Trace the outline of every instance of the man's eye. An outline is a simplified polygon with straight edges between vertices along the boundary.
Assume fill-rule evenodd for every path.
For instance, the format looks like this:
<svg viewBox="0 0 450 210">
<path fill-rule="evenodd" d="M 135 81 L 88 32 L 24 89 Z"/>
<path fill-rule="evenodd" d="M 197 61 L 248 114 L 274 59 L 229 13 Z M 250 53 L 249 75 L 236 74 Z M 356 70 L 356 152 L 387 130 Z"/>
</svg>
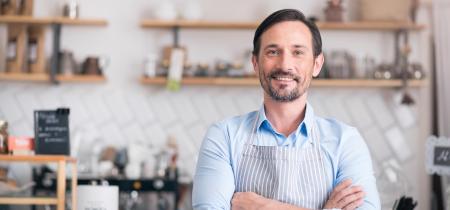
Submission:
<svg viewBox="0 0 450 210">
<path fill-rule="evenodd" d="M 275 50 L 270 50 L 266 53 L 270 56 L 275 56 L 279 54 L 279 52 Z"/>
<path fill-rule="evenodd" d="M 294 55 L 298 56 L 299 55 L 303 55 L 304 53 L 302 51 L 298 50 L 296 51 L 294 51 Z"/>
</svg>

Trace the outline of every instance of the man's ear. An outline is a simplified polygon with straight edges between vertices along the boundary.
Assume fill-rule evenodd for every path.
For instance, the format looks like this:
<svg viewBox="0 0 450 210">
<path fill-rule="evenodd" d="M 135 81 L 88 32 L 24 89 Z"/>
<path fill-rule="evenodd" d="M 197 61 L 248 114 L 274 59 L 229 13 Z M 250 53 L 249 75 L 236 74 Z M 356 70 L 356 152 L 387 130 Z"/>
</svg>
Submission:
<svg viewBox="0 0 450 210">
<path fill-rule="evenodd" d="M 313 77 L 317 77 L 319 74 L 321 70 L 324 63 L 324 57 L 323 53 L 320 53 L 314 60 L 314 66 L 313 73 Z"/>
<path fill-rule="evenodd" d="M 257 76 L 259 77 L 259 71 L 258 64 L 258 60 L 257 56 L 253 55 L 252 56 L 252 62 L 254 70 Z"/>
</svg>

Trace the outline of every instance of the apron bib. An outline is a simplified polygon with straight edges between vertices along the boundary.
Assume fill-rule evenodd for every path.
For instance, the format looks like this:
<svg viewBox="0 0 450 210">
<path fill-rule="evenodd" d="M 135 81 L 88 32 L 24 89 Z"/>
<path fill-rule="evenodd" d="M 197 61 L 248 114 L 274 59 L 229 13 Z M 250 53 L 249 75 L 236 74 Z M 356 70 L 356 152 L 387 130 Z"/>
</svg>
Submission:
<svg viewBox="0 0 450 210">
<path fill-rule="evenodd" d="M 261 146 L 253 145 L 253 137 L 257 136 L 256 127 L 256 122 L 258 122 L 259 115 L 255 120 L 252 130 L 251 137 L 247 139 L 243 149 L 242 156 L 238 164 L 238 169 L 236 185 L 236 192 L 253 192 L 259 195 L 285 203 L 305 208 L 318 209 L 322 208 L 329 196 L 328 189 L 331 189 L 331 184 L 326 173 L 323 161 L 323 153 L 320 149 L 320 140 L 316 134 L 316 125 L 314 124 L 312 130 L 312 139 L 309 139 L 304 148 L 272 146 Z"/>
</svg>

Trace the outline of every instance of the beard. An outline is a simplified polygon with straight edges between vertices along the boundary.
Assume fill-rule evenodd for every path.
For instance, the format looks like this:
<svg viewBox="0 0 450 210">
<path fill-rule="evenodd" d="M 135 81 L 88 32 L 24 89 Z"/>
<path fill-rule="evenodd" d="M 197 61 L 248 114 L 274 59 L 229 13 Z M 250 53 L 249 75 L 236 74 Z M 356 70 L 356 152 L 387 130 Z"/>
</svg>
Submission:
<svg viewBox="0 0 450 210">
<path fill-rule="evenodd" d="M 260 71 L 260 81 L 261 85 L 266 93 L 274 100 L 278 102 L 291 102 L 299 98 L 305 93 L 305 89 L 303 87 L 300 91 L 299 85 L 300 86 L 302 81 L 301 77 L 290 72 L 283 71 L 278 69 L 279 70 L 274 70 L 267 75 L 264 75 L 263 71 Z M 285 84 L 281 87 L 277 88 L 272 85 L 272 80 L 278 77 L 285 77 L 292 78 L 296 84 L 294 88 L 290 90 L 286 90 Z"/>
</svg>

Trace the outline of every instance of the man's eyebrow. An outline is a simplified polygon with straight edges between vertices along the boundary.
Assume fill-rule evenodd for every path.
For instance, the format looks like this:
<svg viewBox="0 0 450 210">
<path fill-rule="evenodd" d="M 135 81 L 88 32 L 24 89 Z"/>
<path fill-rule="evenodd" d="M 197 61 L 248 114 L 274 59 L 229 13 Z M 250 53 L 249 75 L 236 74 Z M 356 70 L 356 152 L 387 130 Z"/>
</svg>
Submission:
<svg viewBox="0 0 450 210">
<path fill-rule="evenodd" d="M 303 48 L 308 49 L 308 47 L 303 45 L 293 45 L 294 48 Z"/>
<path fill-rule="evenodd" d="M 264 49 L 272 48 L 276 48 L 280 47 L 276 44 L 270 44 L 266 46 L 265 45 Z M 301 48 L 308 49 L 308 47 L 304 45 L 298 44 L 294 45 L 293 44 L 293 48 Z"/>
<path fill-rule="evenodd" d="M 266 46 L 265 45 L 264 49 L 273 48 L 278 48 L 278 45 L 276 44 L 270 44 Z"/>
</svg>

